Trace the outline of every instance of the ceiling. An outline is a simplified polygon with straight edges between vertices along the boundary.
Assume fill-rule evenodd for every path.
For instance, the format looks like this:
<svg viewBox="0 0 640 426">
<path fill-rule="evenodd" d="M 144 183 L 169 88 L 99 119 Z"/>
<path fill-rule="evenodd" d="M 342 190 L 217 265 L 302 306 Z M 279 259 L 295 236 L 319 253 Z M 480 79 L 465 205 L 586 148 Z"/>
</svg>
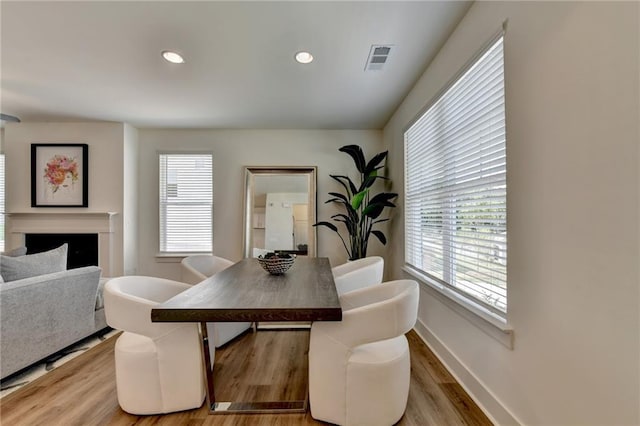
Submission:
<svg viewBox="0 0 640 426">
<path fill-rule="evenodd" d="M 126 122 L 141 128 L 282 128 L 381 129 L 468 9 L 470 2 L 444 1 L 396 2 L 267 2 L 186 2 L 182 1 L 104 2 L 13 2 L 4 0 L 0 3 L 1 71 L 0 112 L 20 117 L 24 121 L 109 121 Z M 370 49 L 373 44 L 394 45 L 382 71 L 364 71 Z M 187 62 L 181 65 L 171 64 L 162 59 L 161 50 L 178 50 Z M 316 58 L 311 64 L 303 65 L 294 62 L 294 53 L 308 49 Z"/>
</svg>

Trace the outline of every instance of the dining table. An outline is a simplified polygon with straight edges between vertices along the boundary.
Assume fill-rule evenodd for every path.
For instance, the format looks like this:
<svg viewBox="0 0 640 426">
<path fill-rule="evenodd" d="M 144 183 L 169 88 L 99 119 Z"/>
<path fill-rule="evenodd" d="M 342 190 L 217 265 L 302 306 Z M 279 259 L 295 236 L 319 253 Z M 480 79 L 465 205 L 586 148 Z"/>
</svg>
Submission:
<svg viewBox="0 0 640 426">
<path fill-rule="evenodd" d="M 192 322 L 200 324 L 200 342 L 206 386 L 206 401 L 210 413 L 261 413 L 306 412 L 308 404 L 308 392 L 304 400 L 282 401 L 216 401 L 214 387 L 212 361 L 206 324 L 212 322 L 287 322 L 341 321 L 342 311 L 328 258 L 299 256 L 287 272 L 274 276 L 263 269 L 255 258 L 246 258 L 151 309 L 151 321 L 156 322 Z"/>
</svg>

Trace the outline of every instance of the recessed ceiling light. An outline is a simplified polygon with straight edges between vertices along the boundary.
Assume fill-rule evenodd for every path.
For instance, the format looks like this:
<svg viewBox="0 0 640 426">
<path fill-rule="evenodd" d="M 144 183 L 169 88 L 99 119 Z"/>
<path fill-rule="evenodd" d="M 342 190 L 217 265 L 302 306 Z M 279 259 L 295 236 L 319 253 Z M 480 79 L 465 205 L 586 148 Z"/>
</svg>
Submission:
<svg viewBox="0 0 640 426">
<path fill-rule="evenodd" d="M 313 58 L 312 54 L 306 51 L 300 51 L 295 54 L 295 60 L 300 63 L 303 64 L 307 64 L 312 62 Z"/>
<path fill-rule="evenodd" d="M 162 54 L 163 58 L 168 61 L 172 63 L 179 64 L 181 64 L 185 62 L 182 56 L 179 54 L 175 52 L 171 51 L 163 51 Z"/>
</svg>

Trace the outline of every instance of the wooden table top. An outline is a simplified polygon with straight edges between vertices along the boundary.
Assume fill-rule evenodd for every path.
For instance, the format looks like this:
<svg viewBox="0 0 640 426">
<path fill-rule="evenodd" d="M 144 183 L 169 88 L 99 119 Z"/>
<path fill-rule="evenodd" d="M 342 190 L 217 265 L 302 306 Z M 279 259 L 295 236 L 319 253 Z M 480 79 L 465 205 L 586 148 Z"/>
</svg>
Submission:
<svg viewBox="0 0 640 426">
<path fill-rule="evenodd" d="M 152 309 L 150 318 L 155 322 L 227 322 L 280 321 L 341 321 L 342 312 L 328 258 L 297 257 L 291 268 L 284 275 L 272 275 L 263 270 L 255 258 L 247 258 L 220 272 Z"/>
</svg>

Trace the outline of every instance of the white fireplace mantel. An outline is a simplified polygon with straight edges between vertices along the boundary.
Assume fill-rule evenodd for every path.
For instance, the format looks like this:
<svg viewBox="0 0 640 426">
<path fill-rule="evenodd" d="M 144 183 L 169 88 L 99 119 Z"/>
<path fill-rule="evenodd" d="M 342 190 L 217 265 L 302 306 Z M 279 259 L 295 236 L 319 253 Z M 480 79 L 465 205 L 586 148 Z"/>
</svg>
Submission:
<svg viewBox="0 0 640 426">
<path fill-rule="evenodd" d="M 115 225 L 114 217 L 119 213 L 113 212 L 11 212 L 7 214 L 9 221 L 10 248 L 25 245 L 25 234 L 41 234 L 54 233 L 58 234 L 69 233 L 98 234 L 99 265 L 102 269 L 105 276 L 113 276 L 113 267 L 114 239 Z"/>
</svg>

